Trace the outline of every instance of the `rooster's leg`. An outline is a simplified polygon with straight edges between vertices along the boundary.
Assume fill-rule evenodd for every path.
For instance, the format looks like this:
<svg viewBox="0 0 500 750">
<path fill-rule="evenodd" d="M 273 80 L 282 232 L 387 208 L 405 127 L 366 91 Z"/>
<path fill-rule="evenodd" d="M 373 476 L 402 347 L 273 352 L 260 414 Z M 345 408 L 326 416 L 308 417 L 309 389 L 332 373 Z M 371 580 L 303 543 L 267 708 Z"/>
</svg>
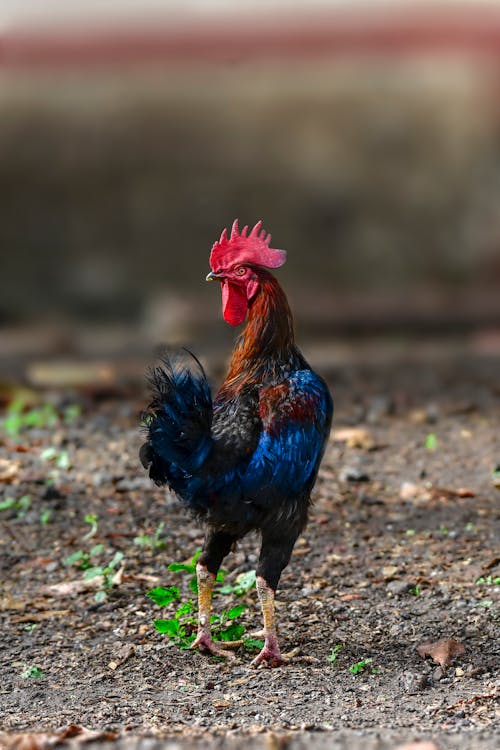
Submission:
<svg viewBox="0 0 500 750">
<path fill-rule="evenodd" d="M 263 537 L 262 547 L 257 574 L 256 585 L 259 599 L 262 608 L 264 627 L 264 647 L 252 662 L 253 667 L 265 664 L 270 667 L 277 667 L 287 662 L 282 655 L 278 644 L 274 603 L 276 590 L 282 571 L 288 564 L 296 538 L 295 534 L 293 538 L 274 540 Z"/>
<path fill-rule="evenodd" d="M 198 634 L 190 648 L 196 649 L 226 658 L 231 658 L 235 657 L 228 649 L 238 647 L 242 642 L 224 642 L 222 646 L 212 640 L 210 622 L 212 589 L 218 570 L 223 559 L 230 550 L 235 540 L 232 536 L 222 533 L 208 532 L 205 542 L 203 551 L 196 566 L 198 593 Z"/>
</svg>

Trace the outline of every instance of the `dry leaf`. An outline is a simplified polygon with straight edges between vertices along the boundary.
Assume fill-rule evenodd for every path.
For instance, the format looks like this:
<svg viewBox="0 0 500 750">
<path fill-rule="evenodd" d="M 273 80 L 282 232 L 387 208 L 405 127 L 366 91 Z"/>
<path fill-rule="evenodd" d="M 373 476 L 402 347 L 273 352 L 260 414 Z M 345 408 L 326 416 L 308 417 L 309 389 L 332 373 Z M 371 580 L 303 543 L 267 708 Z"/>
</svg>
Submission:
<svg viewBox="0 0 500 750">
<path fill-rule="evenodd" d="M 108 668 L 114 671 L 120 666 L 129 658 L 134 655 L 135 651 L 134 645 L 129 643 L 124 643 L 117 647 L 113 652 L 113 660 L 108 664 Z"/>
<path fill-rule="evenodd" d="M 12 623 L 39 622 L 57 617 L 64 617 L 68 616 L 72 611 L 68 609 L 63 610 L 53 610 L 40 612 L 17 616 L 13 617 L 11 620 Z"/>
<path fill-rule="evenodd" d="M 98 576 L 88 579 L 78 579 L 70 581 L 65 581 L 57 584 L 53 584 L 43 587 L 43 593 L 53 596 L 58 596 L 62 597 L 69 596 L 73 596 L 82 592 L 99 588 L 103 583 L 103 576 Z"/>
<path fill-rule="evenodd" d="M 428 487 L 422 484 L 418 484 L 406 481 L 401 484 L 400 493 L 400 498 L 403 500 L 417 500 L 423 502 L 428 502 L 431 498 L 431 493 Z"/>
<path fill-rule="evenodd" d="M 59 737 L 56 735 L 42 734 L 24 734 L 18 733 L 9 735 L 0 731 L 0 748 L 3 750 L 46 750 L 56 746 L 59 742 Z"/>
<path fill-rule="evenodd" d="M 364 596 L 358 593 L 349 593 L 342 595 L 338 598 L 342 601 L 360 600 L 364 598 Z"/>
<path fill-rule="evenodd" d="M 92 731 L 76 725 L 72 725 L 63 731 L 56 734 L 37 733 L 39 734 L 23 733 L 7 734 L 0 731 L 0 746 L 1 750 L 47 750 L 64 744 L 66 740 L 75 738 L 74 742 L 81 744 L 95 740 L 113 740 L 117 737 L 116 733 L 107 731 Z"/>
<path fill-rule="evenodd" d="M 6 459 L 0 459 L 0 482 L 10 483 L 17 475 L 19 471 L 20 467 L 20 461 L 13 461 Z"/>
<path fill-rule="evenodd" d="M 26 609 L 28 603 L 20 600 L 14 599 L 10 594 L 6 594 L 0 598 L 0 611 L 17 610 L 17 611 Z"/>
<path fill-rule="evenodd" d="M 105 582 L 104 576 L 100 575 L 87 579 L 78 579 L 45 586 L 42 590 L 44 594 L 58 597 L 73 596 L 86 591 L 102 588 Z M 123 566 L 116 571 L 111 580 L 116 587 L 122 583 L 124 568 Z"/>
<path fill-rule="evenodd" d="M 422 658 L 430 657 L 436 663 L 444 668 L 448 667 L 454 658 L 465 654 L 465 648 L 463 644 L 453 639 L 441 639 L 433 643 L 429 642 L 422 644 L 417 647 L 417 651 Z"/>
<path fill-rule="evenodd" d="M 366 450 L 372 450 L 376 447 L 376 443 L 370 431 L 365 428 L 342 428 L 334 431 L 333 438 L 335 442 L 345 442 L 349 448 L 358 448 Z"/>
<path fill-rule="evenodd" d="M 398 571 L 400 569 L 396 566 L 392 565 L 387 565 L 389 566 L 384 566 L 382 569 L 382 574 L 385 579 L 393 578 Z"/>
<path fill-rule="evenodd" d="M 227 700 L 214 700 L 212 704 L 215 708 L 221 709 L 224 708 L 229 707 L 231 706 L 231 702 Z"/>
</svg>

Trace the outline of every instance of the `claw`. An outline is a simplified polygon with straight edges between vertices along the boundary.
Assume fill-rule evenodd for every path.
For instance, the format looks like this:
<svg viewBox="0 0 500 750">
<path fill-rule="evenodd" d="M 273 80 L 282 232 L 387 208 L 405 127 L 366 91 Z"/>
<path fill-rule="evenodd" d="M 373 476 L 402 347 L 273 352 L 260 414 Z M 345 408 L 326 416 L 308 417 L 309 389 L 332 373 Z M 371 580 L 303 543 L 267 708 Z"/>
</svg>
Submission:
<svg viewBox="0 0 500 750">
<path fill-rule="evenodd" d="M 216 656 L 229 659 L 234 659 L 235 655 L 232 651 L 226 649 L 237 649 L 242 643 L 242 641 L 227 642 L 223 642 L 225 648 L 220 647 L 217 643 L 214 642 L 209 634 L 203 631 L 199 633 L 189 648 L 196 649 L 203 653 L 210 653 Z"/>
<path fill-rule="evenodd" d="M 260 653 L 252 660 L 251 665 L 253 667 L 258 667 L 261 665 L 265 665 L 266 667 L 273 668 L 282 666 L 288 663 L 288 660 L 283 657 L 279 651 L 277 653 L 264 647 Z"/>
<path fill-rule="evenodd" d="M 289 659 L 285 658 L 281 653 L 276 639 L 268 636 L 264 646 L 260 653 L 255 657 L 251 663 L 251 666 L 256 667 L 263 665 L 272 668 L 281 666 L 288 663 Z"/>
</svg>

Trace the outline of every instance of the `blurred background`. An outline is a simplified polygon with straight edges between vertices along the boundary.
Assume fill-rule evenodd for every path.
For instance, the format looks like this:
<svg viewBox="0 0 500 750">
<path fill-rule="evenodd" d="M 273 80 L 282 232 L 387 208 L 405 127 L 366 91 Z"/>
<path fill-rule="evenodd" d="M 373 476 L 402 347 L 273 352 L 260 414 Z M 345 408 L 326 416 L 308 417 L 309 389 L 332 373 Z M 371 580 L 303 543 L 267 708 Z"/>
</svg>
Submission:
<svg viewBox="0 0 500 750">
<path fill-rule="evenodd" d="M 204 283 L 211 244 L 236 216 L 243 225 L 262 219 L 276 247 L 288 249 L 288 264 L 277 273 L 289 295 L 303 345 L 315 363 L 327 366 L 353 350 L 373 359 L 381 339 L 403 354 L 426 341 L 434 357 L 447 345 L 474 356 L 500 353 L 500 2 L 309 1 L 151 0 L 73 3 L 56 0 L 19 0 L 0 7 L 0 249 L 0 364 L 4 377 L 26 372 L 27 364 L 62 357 L 89 362 L 95 358 L 145 363 L 156 342 L 187 343 L 202 352 L 229 352 L 234 332 L 222 323 L 218 289 Z"/>
</svg>

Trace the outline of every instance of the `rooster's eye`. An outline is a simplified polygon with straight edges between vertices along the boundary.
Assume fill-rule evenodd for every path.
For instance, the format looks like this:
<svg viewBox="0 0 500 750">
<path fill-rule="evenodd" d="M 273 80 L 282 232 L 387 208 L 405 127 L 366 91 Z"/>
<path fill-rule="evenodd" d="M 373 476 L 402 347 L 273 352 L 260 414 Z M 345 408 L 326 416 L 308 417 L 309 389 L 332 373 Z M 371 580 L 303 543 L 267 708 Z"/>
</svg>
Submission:
<svg viewBox="0 0 500 750">
<path fill-rule="evenodd" d="M 238 267 L 240 268 L 236 269 L 236 274 L 241 276 L 245 274 L 246 272 L 246 268 L 244 267 Z"/>
</svg>

